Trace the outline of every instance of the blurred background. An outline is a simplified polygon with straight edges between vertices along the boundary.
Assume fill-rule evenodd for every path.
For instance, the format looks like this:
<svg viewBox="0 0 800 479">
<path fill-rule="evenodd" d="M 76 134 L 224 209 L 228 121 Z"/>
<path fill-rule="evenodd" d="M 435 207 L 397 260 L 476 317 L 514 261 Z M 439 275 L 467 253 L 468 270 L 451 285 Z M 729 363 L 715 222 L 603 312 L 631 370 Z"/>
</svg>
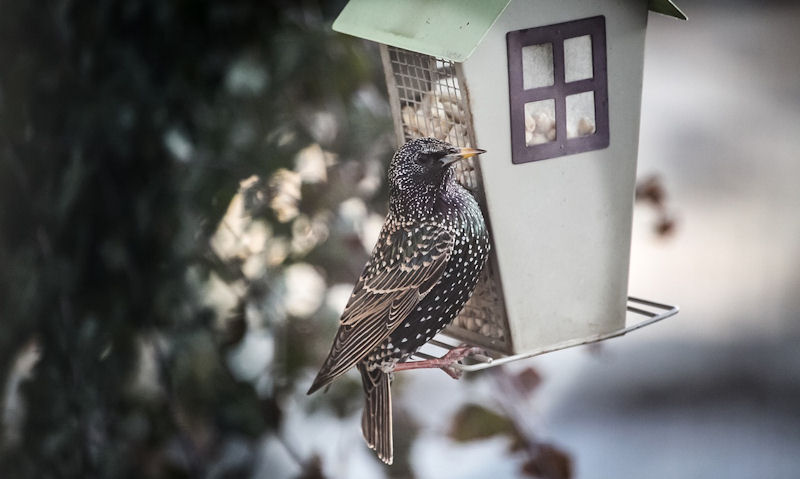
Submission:
<svg viewBox="0 0 800 479">
<path fill-rule="evenodd" d="M 800 165 L 800 55 L 800 7 L 793 2 L 686 2 L 687 23 L 651 13 L 647 41 L 640 144 L 640 193 L 635 212 L 630 294 L 681 305 L 679 316 L 603 345 L 563 351 L 453 381 L 437 370 L 399 374 L 394 386 L 396 465 L 384 467 L 363 444 L 360 431 L 362 396 L 358 378 L 348 374 L 325 394 L 304 395 L 328 348 L 340 313 L 373 244 L 386 211 L 385 166 L 395 146 L 378 52 L 376 46 L 332 32 L 329 26 L 346 2 L 88 1 L 0 2 L 0 477 L 415 478 L 641 478 L 797 478 L 800 443 Z"/>
</svg>

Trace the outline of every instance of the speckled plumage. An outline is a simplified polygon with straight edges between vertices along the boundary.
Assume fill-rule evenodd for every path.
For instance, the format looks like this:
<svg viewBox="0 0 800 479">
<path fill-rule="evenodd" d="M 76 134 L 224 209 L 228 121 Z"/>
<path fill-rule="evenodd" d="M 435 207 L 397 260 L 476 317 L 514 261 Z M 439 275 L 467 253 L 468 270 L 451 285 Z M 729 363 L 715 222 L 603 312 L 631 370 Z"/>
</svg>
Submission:
<svg viewBox="0 0 800 479">
<path fill-rule="evenodd" d="M 474 155 L 481 151 L 461 149 L 431 137 L 409 141 L 396 152 L 390 165 L 390 209 L 377 243 L 345 309 L 333 346 L 309 393 L 325 386 L 356 364 L 361 372 L 367 399 L 362 425 L 366 441 L 386 463 L 392 462 L 390 374 L 399 362 L 406 360 L 454 319 L 472 294 L 489 253 L 488 233 L 478 204 L 469 192 L 455 181 L 451 165 L 457 159 Z"/>
</svg>

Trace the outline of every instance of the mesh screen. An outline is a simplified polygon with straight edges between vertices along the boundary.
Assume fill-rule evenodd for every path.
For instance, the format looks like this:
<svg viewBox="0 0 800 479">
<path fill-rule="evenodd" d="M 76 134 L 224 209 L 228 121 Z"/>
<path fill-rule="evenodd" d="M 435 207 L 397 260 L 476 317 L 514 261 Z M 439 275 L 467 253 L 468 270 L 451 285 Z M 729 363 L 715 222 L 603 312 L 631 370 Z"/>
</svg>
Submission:
<svg viewBox="0 0 800 479">
<path fill-rule="evenodd" d="M 473 143 L 466 99 L 462 94 L 454 63 L 429 56 L 388 46 L 389 57 L 400 107 L 404 141 L 421 137 L 434 137 L 460 147 L 472 147 Z M 475 191 L 478 186 L 473 159 L 468 159 L 456 165 L 456 173 L 459 181 L 470 190 Z"/>
</svg>

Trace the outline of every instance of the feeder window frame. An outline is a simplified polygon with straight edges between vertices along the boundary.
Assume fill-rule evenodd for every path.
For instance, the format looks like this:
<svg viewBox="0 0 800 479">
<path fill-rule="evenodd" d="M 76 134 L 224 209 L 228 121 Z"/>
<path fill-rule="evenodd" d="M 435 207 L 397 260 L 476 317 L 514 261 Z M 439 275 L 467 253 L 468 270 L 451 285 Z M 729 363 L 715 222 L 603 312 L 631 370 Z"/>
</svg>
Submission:
<svg viewBox="0 0 800 479">
<path fill-rule="evenodd" d="M 508 32 L 506 36 L 507 43 L 512 163 L 520 164 L 606 148 L 610 144 L 609 131 L 605 16 L 594 17 L 557 24 Z M 525 89 L 523 73 L 523 50 L 527 46 L 552 44 L 553 85 Z M 526 141 L 525 104 L 549 100 L 555 100 L 555 138 L 544 143 L 528 145 Z M 564 41 L 587 35 L 591 37 L 592 77 L 569 82 L 565 80 Z M 594 133 L 585 136 L 567 137 L 567 96 L 592 92 L 594 103 Z"/>
</svg>

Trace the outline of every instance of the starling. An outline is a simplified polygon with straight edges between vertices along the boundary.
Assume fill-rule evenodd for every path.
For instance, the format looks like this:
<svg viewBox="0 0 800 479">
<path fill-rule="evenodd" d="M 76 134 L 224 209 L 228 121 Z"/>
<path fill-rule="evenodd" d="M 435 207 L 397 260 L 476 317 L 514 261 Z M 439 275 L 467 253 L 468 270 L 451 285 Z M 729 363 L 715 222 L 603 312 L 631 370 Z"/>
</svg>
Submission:
<svg viewBox="0 0 800 479">
<path fill-rule="evenodd" d="M 432 137 L 408 141 L 393 156 L 389 170 L 390 194 L 389 211 L 378 240 L 346 306 L 331 350 L 308 393 L 324 387 L 354 366 L 358 366 L 366 396 L 366 404 L 362 419 L 362 430 L 366 442 L 385 463 L 391 464 L 393 456 L 390 389 L 391 375 L 394 371 L 416 368 L 426 361 L 404 363 L 409 357 L 450 323 L 459 313 L 471 295 L 486 261 L 490 247 L 488 232 L 479 206 L 470 193 L 454 180 L 453 162 L 480 154 L 483 150 L 457 147 Z M 445 369 L 475 348 L 450 351 L 444 358 L 429 360 L 423 367 L 439 367 Z"/>
</svg>

